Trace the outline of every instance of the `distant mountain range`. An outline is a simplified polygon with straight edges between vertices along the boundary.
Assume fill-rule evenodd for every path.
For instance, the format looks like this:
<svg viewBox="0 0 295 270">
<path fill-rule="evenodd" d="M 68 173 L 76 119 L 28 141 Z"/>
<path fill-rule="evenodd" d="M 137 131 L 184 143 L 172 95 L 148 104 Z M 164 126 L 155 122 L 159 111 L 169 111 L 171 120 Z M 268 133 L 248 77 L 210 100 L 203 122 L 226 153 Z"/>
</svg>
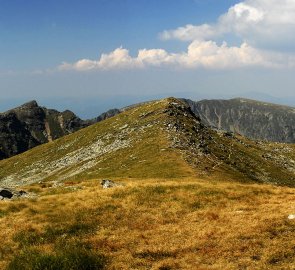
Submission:
<svg viewBox="0 0 295 270">
<path fill-rule="evenodd" d="M 293 143 L 295 142 L 295 108 L 291 107 L 241 98 L 234 98 L 236 99 L 224 100 L 205 100 L 197 101 L 185 100 L 195 114 L 199 116 L 204 124 L 217 129 L 237 133 L 251 139 L 264 140 L 276 142 Z"/>
</svg>

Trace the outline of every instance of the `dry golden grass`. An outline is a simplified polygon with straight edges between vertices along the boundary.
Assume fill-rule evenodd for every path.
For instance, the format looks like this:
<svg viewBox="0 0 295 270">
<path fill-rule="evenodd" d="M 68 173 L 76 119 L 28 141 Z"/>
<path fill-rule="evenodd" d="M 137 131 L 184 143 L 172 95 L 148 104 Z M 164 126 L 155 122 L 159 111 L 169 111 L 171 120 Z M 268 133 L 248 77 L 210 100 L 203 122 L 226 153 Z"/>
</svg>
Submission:
<svg viewBox="0 0 295 270">
<path fill-rule="evenodd" d="M 288 214 L 295 214 L 295 189 L 265 185 L 255 185 L 190 178 L 170 179 L 134 179 L 122 180 L 127 186 L 104 190 L 99 185 L 98 179 L 77 183 L 67 183 L 65 187 L 55 188 L 37 186 L 27 187 L 35 190 L 40 196 L 35 200 L 23 199 L 9 202 L 5 201 L 0 202 L 1 221 L 0 226 L 2 242 L 0 250 L 1 254 L 0 269 L 5 269 L 11 260 L 18 255 L 21 250 L 36 249 L 46 254 L 56 253 L 57 248 L 75 242 L 82 243 L 89 246 L 94 253 L 106 255 L 107 261 L 106 269 L 249 269 L 294 269 L 295 247 L 295 220 L 288 220 Z M 71 184 L 78 188 L 73 191 Z"/>
</svg>

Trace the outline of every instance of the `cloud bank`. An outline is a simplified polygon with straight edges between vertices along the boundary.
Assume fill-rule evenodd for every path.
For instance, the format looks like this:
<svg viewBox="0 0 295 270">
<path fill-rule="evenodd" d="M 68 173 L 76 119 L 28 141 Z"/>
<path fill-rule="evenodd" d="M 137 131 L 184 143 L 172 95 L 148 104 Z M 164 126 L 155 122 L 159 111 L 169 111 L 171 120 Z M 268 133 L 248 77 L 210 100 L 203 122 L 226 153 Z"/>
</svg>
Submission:
<svg viewBox="0 0 295 270">
<path fill-rule="evenodd" d="M 175 39 L 184 41 L 203 40 L 218 38 L 223 36 L 226 34 L 232 34 L 240 38 L 252 46 L 257 46 L 263 48 L 272 48 L 279 49 L 285 46 L 289 47 L 295 45 L 295 38 L 294 34 L 295 28 L 295 0 L 246 0 L 235 5 L 229 8 L 227 12 L 219 17 L 216 23 L 211 24 L 193 25 L 188 25 L 172 30 L 166 30 L 160 34 L 161 38 L 165 40 Z"/>
<path fill-rule="evenodd" d="M 102 54 L 98 60 L 82 59 L 74 63 L 64 63 L 57 68 L 60 70 L 74 70 L 78 71 L 101 70 L 124 69 L 137 69 L 149 67 L 195 68 L 216 69 L 230 69 L 248 67 L 279 68 L 290 68 L 295 66 L 295 55 L 292 50 L 286 51 L 286 46 L 291 48 L 295 43 L 295 37 L 293 34 L 295 30 L 295 0 L 246 0 L 235 5 L 229 8 L 227 12 L 219 17 L 216 22 L 212 24 L 190 25 L 183 26 L 176 29 L 163 31 L 160 35 L 161 39 L 166 40 L 175 39 L 181 41 L 190 42 L 186 52 L 170 53 L 163 49 L 140 49 L 136 57 L 132 57 L 127 49 L 120 47 L 107 54 Z M 216 41 L 226 37 L 226 35 L 234 36 L 240 40 L 240 46 L 230 46 L 225 41 L 221 44 Z"/>
<path fill-rule="evenodd" d="M 257 66 L 271 68 L 283 66 L 283 63 L 288 60 L 290 62 L 291 59 L 285 59 L 286 57 L 280 54 L 268 53 L 258 50 L 244 43 L 239 47 L 230 47 L 225 43 L 219 46 L 214 41 L 193 41 L 189 46 L 187 52 L 173 54 L 161 49 L 153 49 L 149 50 L 145 49 L 139 50 L 137 57 L 131 57 L 128 50 L 121 47 L 108 54 L 102 54 L 99 60 L 82 59 L 73 64 L 65 63 L 59 66 L 59 70 L 74 70 L 78 71 L 99 70 L 126 69 L 154 67 L 163 67 L 163 66 L 179 68 L 196 68 L 219 69 L 230 69 L 240 67 Z M 276 61 L 272 60 L 276 57 Z"/>
</svg>

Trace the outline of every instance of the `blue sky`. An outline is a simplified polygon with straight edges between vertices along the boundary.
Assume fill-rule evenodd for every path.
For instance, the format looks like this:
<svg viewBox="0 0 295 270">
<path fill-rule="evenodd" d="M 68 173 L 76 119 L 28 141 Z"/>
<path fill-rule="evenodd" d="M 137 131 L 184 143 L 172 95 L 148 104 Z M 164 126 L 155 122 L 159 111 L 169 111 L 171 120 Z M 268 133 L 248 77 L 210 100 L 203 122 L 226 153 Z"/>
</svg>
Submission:
<svg viewBox="0 0 295 270">
<path fill-rule="evenodd" d="M 30 99 L 35 99 L 43 105 L 60 109 L 70 108 L 83 117 L 91 117 L 109 108 L 127 105 L 139 101 L 169 96 L 187 97 L 192 99 L 211 98 L 228 98 L 238 96 L 244 96 L 292 104 L 295 99 L 293 87 L 295 59 L 294 52 L 295 38 L 293 37 L 295 16 L 295 1 L 253 0 L 238 1 L 208 0 L 52 0 L 45 1 L 29 0 L 0 0 L 0 111 Z"/>
<path fill-rule="evenodd" d="M 229 3 L 235 1 L 201 1 L 187 0 L 181 1 L 165 0 L 56 0 L 42 1 L 38 0 L 0 0 L 0 22 L 1 40 L 0 45 L 1 69 L 23 70 L 53 67 L 63 61 L 71 61 L 84 57 L 98 57 L 101 53 L 110 51 L 122 45 L 128 47 L 132 52 L 136 52 L 138 48 L 164 46 L 168 48 L 173 46 L 169 43 L 163 44 L 157 37 L 158 33 L 167 28 L 173 28 L 183 24 L 192 23 L 200 23 L 205 20 L 214 20 L 220 13 L 225 11 Z M 174 44 L 179 47 L 183 44 Z"/>
</svg>

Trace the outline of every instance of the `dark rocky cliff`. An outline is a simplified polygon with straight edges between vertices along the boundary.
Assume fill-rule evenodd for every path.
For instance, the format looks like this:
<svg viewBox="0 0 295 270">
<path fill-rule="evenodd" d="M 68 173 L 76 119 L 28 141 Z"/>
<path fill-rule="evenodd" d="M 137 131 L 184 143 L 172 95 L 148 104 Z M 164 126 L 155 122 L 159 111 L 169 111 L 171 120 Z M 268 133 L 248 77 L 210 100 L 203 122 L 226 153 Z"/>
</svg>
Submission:
<svg viewBox="0 0 295 270">
<path fill-rule="evenodd" d="M 7 158 L 23 152 L 36 146 L 59 138 L 95 123 L 101 121 L 114 115 L 120 113 L 120 111 L 116 109 L 109 111 L 94 119 L 90 120 L 83 120 L 78 117 L 72 112 L 68 110 L 61 112 L 43 107 L 39 106 L 36 101 L 31 101 L 16 108 L 0 114 L 0 159 Z"/>
<path fill-rule="evenodd" d="M 37 140 L 33 137 L 26 124 L 22 122 L 17 118 L 16 114 L 12 112 L 9 112 L 4 114 L 0 114 L 0 160 L 17 154 L 25 151 L 39 144 Z"/>
<path fill-rule="evenodd" d="M 218 129 L 237 133 L 252 139 L 257 139 L 277 142 L 294 143 L 295 141 L 295 108 L 291 107 L 278 105 L 264 102 L 240 98 L 225 100 L 204 100 L 196 102 L 189 100 L 185 100 L 187 104 L 189 104 L 193 112 L 200 117 L 205 124 Z"/>
</svg>

